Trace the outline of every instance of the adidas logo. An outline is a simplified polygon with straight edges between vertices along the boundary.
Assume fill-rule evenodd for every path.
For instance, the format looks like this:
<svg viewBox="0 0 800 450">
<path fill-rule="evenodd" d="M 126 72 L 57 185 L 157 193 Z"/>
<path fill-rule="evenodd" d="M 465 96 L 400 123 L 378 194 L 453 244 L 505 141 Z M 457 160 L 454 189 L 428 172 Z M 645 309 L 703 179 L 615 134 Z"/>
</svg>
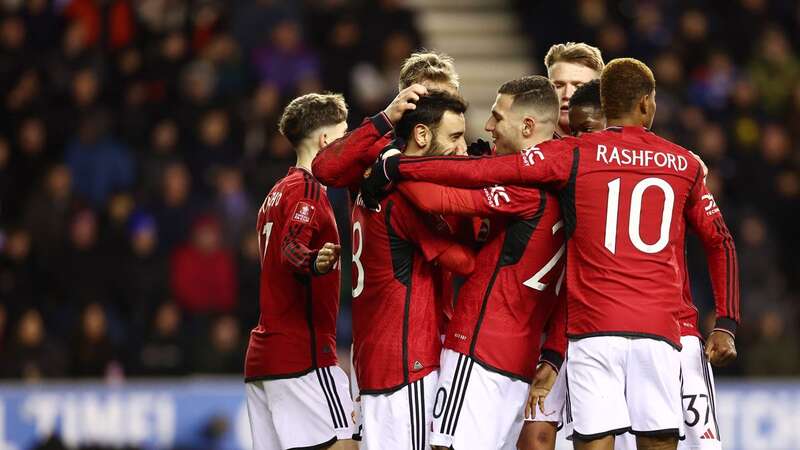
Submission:
<svg viewBox="0 0 800 450">
<path fill-rule="evenodd" d="M 710 428 L 699 438 L 702 439 L 717 439 Z"/>
<path fill-rule="evenodd" d="M 418 361 L 415 361 L 413 365 L 413 369 L 414 371 L 418 371 L 422 369 L 423 369 L 423 365 Z"/>
</svg>

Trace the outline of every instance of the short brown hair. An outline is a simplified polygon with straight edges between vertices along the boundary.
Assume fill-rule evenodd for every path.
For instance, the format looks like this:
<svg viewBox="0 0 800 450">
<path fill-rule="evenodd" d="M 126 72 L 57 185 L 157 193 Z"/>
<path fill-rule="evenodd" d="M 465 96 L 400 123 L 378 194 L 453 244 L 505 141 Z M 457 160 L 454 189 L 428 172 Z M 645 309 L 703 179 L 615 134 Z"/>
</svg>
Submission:
<svg viewBox="0 0 800 450">
<path fill-rule="evenodd" d="M 578 64 L 592 69 L 599 73 L 603 70 L 604 66 L 601 51 L 596 47 L 583 43 L 568 42 L 564 44 L 557 44 L 550 47 L 545 57 L 544 63 L 548 70 L 557 62 L 564 62 Z"/>
<path fill-rule="evenodd" d="M 531 75 L 505 82 L 498 90 L 498 93 L 513 96 L 512 108 L 519 106 L 532 108 L 542 120 L 548 120 L 557 121 L 559 116 L 559 109 L 560 103 L 553 84 L 549 79 L 543 76 L 535 75 Z"/>
<path fill-rule="evenodd" d="M 285 108 L 279 122 L 279 131 L 295 146 L 316 130 L 322 127 L 339 124 L 347 119 L 348 111 L 343 95 L 327 93 L 323 94 L 311 93 L 294 99 Z"/>
<path fill-rule="evenodd" d="M 656 86 L 653 74 L 649 67 L 642 62 L 632 58 L 619 58 L 611 61 L 604 69 L 601 75 L 600 91 L 602 107 L 607 119 L 619 118 L 631 111 L 643 96 L 651 94 Z"/>
<path fill-rule="evenodd" d="M 429 90 L 428 94 L 420 97 L 416 104 L 416 108 L 406 111 L 396 125 L 394 130 L 396 136 L 406 139 L 410 139 L 415 126 L 419 124 L 425 125 L 434 131 L 437 129 L 443 116 L 446 111 L 450 111 L 457 114 L 463 114 L 467 109 L 467 104 L 460 96 L 451 94 L 445 91 L 437 90 Z"/>
<path fill-rule="evenodd" d="M 453 58 L 443 53 L 425 50 L 411 54 L 404 62 L 401 68 L 399 78 L 399 89 L 402 90 L 416 83 L 419 83 L 425 80 L 435 82 L 448 83 L 458 90 L 459 84 L 459 79 L 458 75 L 455 71 Z"/>
</svg>

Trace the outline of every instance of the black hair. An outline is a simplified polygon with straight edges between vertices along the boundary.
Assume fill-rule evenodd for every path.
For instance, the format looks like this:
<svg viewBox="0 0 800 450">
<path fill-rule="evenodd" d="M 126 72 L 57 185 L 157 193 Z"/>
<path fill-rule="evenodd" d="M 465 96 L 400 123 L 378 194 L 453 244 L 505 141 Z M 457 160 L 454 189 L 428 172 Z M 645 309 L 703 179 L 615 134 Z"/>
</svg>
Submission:
<svg viewBox="0 0 800 450">
<path fill-rule="evenodd" d="M 541 117 L 541 119 L 547 119 L 557 123 L 559 112 L 559 101 L 553 84 L 548 78 L 538 75 L 531 75 L 508 81 L 502 84 L 498 90 L 498 93 L 508 95 L 513 98 L 512 108 L 521 107 L 533 108 Z"/>
<path fill-rule="evenodd" d="M 416 104 L 416 109 L 406 111 L 395 127 L 395 135 L 406 140 L 410 139 L 413 130 L 416 125 L 421 124 L 428 126 L 432 130 L 436 129 L 443 116 L 445 111 L 451 111 L 458 114 L 464 113 L 467 108 L 466 102 L 459 96 L 438 90 L 429 90 L 428 94 L 420 97 Z"/>
<path fill-rule="evenodd" d="M 595 79 L 578 87 L 569 101 L 569 107 L 571 108 L 575 106 L 591 106 L 599 109 L 601 108 L 600 85 L 600 80 Z"/>
</svg>

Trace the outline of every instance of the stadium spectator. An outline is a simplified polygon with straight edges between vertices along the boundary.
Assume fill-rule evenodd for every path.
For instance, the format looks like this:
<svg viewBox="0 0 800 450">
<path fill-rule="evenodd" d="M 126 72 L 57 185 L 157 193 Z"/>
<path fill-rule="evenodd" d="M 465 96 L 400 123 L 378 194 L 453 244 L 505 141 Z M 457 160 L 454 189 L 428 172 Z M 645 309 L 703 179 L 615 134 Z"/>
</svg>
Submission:
<svg viewBox="0 0 800 450">
<path fill-rule="evenodd" d="M 300 26 L 296 21 L 287 18 L 282 20 L 272 28 L 269 41 L 253 51 L 252 61 L 261 82 L 274 84 L 283 96 L 291 96 L 292 94 L 316 91 L 319 86 L 319 62 L 317 56 L 305 44 L 301 35 Z"/>
<path fill-rule="evenodd" d="M 137 212 L 131 218 L 128 225 L 130 240 L 118 269 L 115 273 L 118 277 L 115 281 L 116 290 L 119 294 L 119 307 L 122 312 L 130 321 L 134 332 L 138 334 L 145 332 L 158 303 L 168 296 L 169 292 L 168 267 L 167 261 L 158 251 L 158 229 L 154 217 L 145 212 Z"/>
<path fill-rule="evenodd" d="M 66 238 L 70 215 L 76 202 L 72 190 L 72 175 L 70 169 L 65 165 L 59 164 L 51 167 L 40 189 L 31 196 L 24 213 L 24 225 L 31 232 L 33 244 L 40 255 L 52 255 L 58 252 Z"/>
<path fill-rule="evenodd" d="M 153 211 L 160 230 L 159 248 L 164 251 L 170 250 L 187 240 L 190 226 L 198 210 L 196 200 L 192 198 L 191 185 L 191 180 L 186 166 L 179 162 L 174 162 L 165 167 L 161 181 L 160 195 L 153 199 L 154 206 Z"/>
<path fill-rule="evenodd" d="M 181 333 L 182 318 L 181 313 L 177 306 L 171 302 L 160 304 L 155 313 L 153 322 L 138 354 L 136 365 L 139 374 L 155 375 L 159 376 L 180 375 L 185 374 L 190 362 L 186 349 L 186 343 Z"/>
<path fill-rule="evenodd" d="M 135 163 L 126 147 L 112 136 L 108 134 L 108 125 L 105 118 L 99 113 L 94 113 L 85 117 L 81 122 L 78 135 L 66 148 L 66 160 L 73 174 L 75 189 L 96 207 L 103 205 L 112 191 L 119 189 L 130 188 L 133 184 L 135 173 Z"/>
<path fill-rule="evenodd" d="M 36 286 L 37 282 L 37 275 L 31 255 L 31 236 L 26 229 L 18 228 L 9 231 L 4 251 L 0 256 L 0 302 L 8 307 L 14 316 L 23 309 L 37 306 Z M 2 313 L 8 312 L 4 308 Z"/>
<path fill-rule="evenodd" d="M 80 327 L 73 339 L 72 345 L 73 351 L 69 374 L 73 377 L 103 377 L 111 374 L 117 358 L 116 349 L 108 334 L 108 318 L 102 306 L 98 303 L 89 303 L 81 314 Z"/>
<path fill-rule="evenodd" d="M 195 314 L 202 314 L 220 312 L 232 312 L 236 305 L 237 287 L 235 261 L 233 255 L 223 246 L 219 221 L 214 216 L 206 215 L 196 220 L 192 227 L 190 242 L 178 248 L 172 256 L 170 274 L 172 291 L 177 302 L 185 312 Z"/>
<path fill-rule="evenodd" d="M 241 371 L 244 358 L 244 348 L 241 336 L 241 327 L 235 317 L 228 315 L 224 315 L 215 319 L 212 323 L 208 337 L 202 344 L 195 347 L 196 353 L 191 367 L 193 371 L 204 373 L 233 373 Z"/>
<path fill-rule="evenodd" d="M 67 246 L 61 254 L 48 255 L 47 274 L 57 283 L 56 287 L 57 291 L 53 293 L 63 300 L 62 309 L 69 311 L 87 304 L 95 302 L 107 302 L 117 296 L 109 290 L 110 271 L 113 269 L 107 256 L 102 250 L 99 242 L 98 221 L 95 213 L 89 209 L 83 209 L 74 214 L 71 220 Z"/>
<path fill-rule="evenodd" d="M 4 377 L 20 379 L 28 381 L 38 381 L 44 378 L 53 378 L 66 376 L 67 354 L 47 333 L 41 314 L 36 309 L 29 309 L 20 315 L 16 323 L 15 334 L 5 351 L 2 360 L 2 373 Z"/>
</svg>

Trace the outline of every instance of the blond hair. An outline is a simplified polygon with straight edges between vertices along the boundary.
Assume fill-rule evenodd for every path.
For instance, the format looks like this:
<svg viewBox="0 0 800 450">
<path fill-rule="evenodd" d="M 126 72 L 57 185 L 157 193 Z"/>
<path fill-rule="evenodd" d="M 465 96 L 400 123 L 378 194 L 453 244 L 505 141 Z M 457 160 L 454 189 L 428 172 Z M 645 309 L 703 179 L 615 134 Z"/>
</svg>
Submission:
<svg viewBox="0 0 800 450">
<path fill-rule="evenodd" d="M 459 79 L 458 75 L 455 71 L 453 58 L 443 53 L 425 50 L 411 54 L 404 62 L 401 68 L 399 78 L 399 90 L 405 89 L 413 84 L 428 81 L 449 84 L 457 90 L 459 86 Z"/>
<path fill-rule="evenodd" d="M 297 145 L 319 128 L 339 124 L 347 119 L 348 112 L 344 97 L 340 94 L 324 93 L 326 94 L 310 93 L 294 99 L 285 108 L 278 124 L 279 130 L 293 145 Z"/>
<path fill-rule="evenodd" d="M 607 119 L 613 119 L 622 117 L 633 109 L 643 96 L 651 94 L 655 88 L 656 84 L 653 74 L 649 67 L 641 61 L 631 58 L 619 58 L 611 61 L 604 69 L 601 76 L 600 89 L 601 103 Z"/>
<path fill-rule="evenodd" d="M 544 62 L 548 70 L 556 63 L 560 62 L 564 62 L 582 65 L 592 69 L 599 73 L 603 70 L 604 66 L 601 51 L 596 47 L 583 43 L 568 42 L 564 44 L 557 44 L 550 47 L 545 57 Z"/>
</svg>

